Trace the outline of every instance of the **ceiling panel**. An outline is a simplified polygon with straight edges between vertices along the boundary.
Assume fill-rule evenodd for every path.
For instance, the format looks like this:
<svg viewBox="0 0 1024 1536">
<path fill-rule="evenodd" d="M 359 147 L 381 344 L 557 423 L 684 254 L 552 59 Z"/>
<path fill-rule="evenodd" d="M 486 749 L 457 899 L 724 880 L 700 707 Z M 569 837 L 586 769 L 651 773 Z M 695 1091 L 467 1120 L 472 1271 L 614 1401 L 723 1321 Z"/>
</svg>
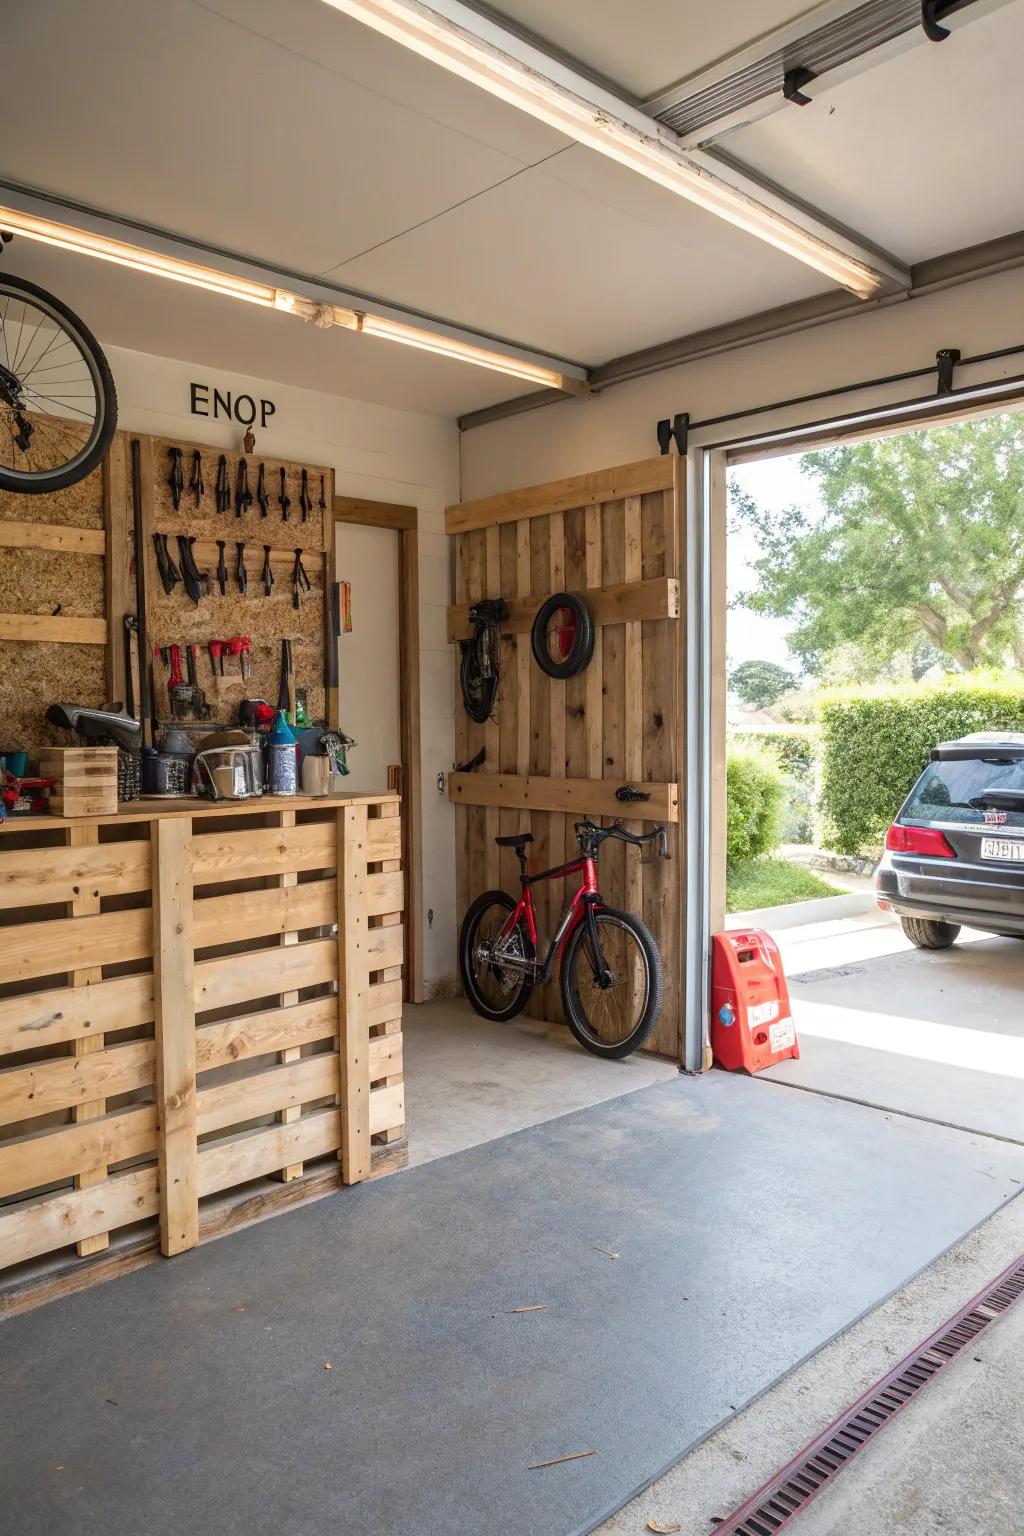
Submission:
<svg viewBox="0 0 1024 1536">
<path fill-rule="evenodd" d="M 8 9 L 4 19 L 5 70 L 0 175 L 301 270 L 320 271 L 434 215 L 564 145 L 565 139 L 314 0 L 269 5 L 260 0 L 222 0 L 218 12 L 189 0 L 40 0 Z"/>
<path fill-rule="evenodd" d="M 628 5 L 619 0 L 502 0 L 487 7 L 509 18 L 639 99 L 651 99 L 670 86 L 812 8 L 813 0 L 714 0 L 646 0 Z"/>
<path fill-rule="evenodd" d="M 56 293 L 79 314 L 103 344 L 195 363 L 228 374 L 241 374 L 424 414 L 450 417 L 528 392 L 522 381 L 376 338 L 336 329 L 320 330 L 289 316 L 15 238 L 2 257 L 4 269 L 37 282 Z"/>
<path fill-rule="evenodd" d="M 1024 178 L 1019 174 L 1020 146 L 1024 138 L 1024 100 L 1020 88 L 1021 61 L 1024 56 L 1024 5 L 1013 5 L 960 26 L 945 43 L 919 47 L 815 97 L 808 107 L 787 109 L 722 139 L 718 147 L 910 263 L 1024 229 Z"/>
<path fill-rule="evenodd" d="M 439 313 L 457 313 L 463 322 L 590 365 L 635 349 L 823 290 L 821 276 L 682 199 L 585 148 L 575 147 L 375 252 L 339 267 L 332 275 L 337 281 L 402 295 L 406 303 Z"/>
</svg>

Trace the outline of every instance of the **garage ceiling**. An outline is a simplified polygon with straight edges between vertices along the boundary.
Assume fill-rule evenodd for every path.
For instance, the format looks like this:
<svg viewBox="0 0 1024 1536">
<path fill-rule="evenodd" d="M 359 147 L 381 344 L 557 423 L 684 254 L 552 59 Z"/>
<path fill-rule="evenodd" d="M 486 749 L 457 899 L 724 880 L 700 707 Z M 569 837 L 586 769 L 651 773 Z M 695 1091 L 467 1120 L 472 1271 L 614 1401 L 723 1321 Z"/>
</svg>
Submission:
<svg viewBox="0 0 1024 1536">
<path fill-rule="evenodd" d="M 529 347 L 587 365 L 826 290 L 826 280 L 798 263 L 313 0 L 37 0 L 6 15 L 0 177 L 372 294 Z M 996 174 L 1024 130 L 1024 108 L 1013 72 L 1024 46 L 1024 5 L 1016 3 L 959 28 L 950 43 L 923 46 L 727 137 L 716 147 L 910 262 L 1024 227 L 1024 185 Z M 4 263 L 53 287 L 82 311 L 107 342 L 450 416 L 523 393 L 517 381 L 343 332 L 315 333 L 290 320 L 18 241 Z M 648 0 L 625 8 L 616 0 L 506 0 L 500 10 L 629 95 L 648 97 L 809 8 L 799 0 Z"/>
</svg>

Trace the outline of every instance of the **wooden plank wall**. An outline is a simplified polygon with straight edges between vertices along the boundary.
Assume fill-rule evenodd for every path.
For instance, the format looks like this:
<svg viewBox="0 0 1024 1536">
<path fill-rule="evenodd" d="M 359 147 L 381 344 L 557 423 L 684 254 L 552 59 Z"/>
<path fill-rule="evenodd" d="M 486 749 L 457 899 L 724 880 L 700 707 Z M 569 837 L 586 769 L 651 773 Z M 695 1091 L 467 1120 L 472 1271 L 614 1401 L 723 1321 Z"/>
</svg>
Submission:
<svg viewBox="0 0 1024 1536">
<path fill-rule="evenodd" d="M 602 822 L 621 816 L 633 831 L 650 828 L 614 800 L 614 790 L 627 781 L 651 793 L 647 815 L 670 822 L 671 862 L 641 865 L 639 851 L 610 841 L 600 851 L 600 889 L 611 904 L 641 913 L 659 941 L 665 969 L 665 1005 L 651 1049 L 680 1057 L 681 881 L 678 785 L 681 744 L 680 704 L 683 660 L 679 600 L 682 481 L 677 461 L 667 457 L 448 508 L 448 528 L 455 540 L 456 602 L 448 616 L 453 641 L 469 635 L 468 605 L 484 597 L 504 597 L 511 607 L 502 642 L 500 686 L 495 718 L 481 726 L 470 721 L 456 693 L 456 756 L 463 763 L 485 746 L 483 769 L 451 778 L 450 795 L 456 806 L 457 890 L 460 919 L 470 900 L 487 888 L 519 889 L 515 853 L 495 847 L 495 835 L 532 830 L 532 868 L 551 867 L 579 853 L 572 823 L 585 813 Z M 592 663 L 581 675 L 565 681 L 550 679 L 532 660 L 529 629 L 534 615 L 548 593 L 574 591 L 587 600 L 598 630 Z M 551 935 L 568 896 L 562 880 L 535 887 L 541 936 Z M 534 1016 L 557 1023 L 563 1018 L 557 977 L 529 1006 Z"/>
<path fill-rule="evenodd" d="M 269 1213 L 268 1180 L 330 1188 L 340 1181 L 351 1183 L 400 1164 L 404 1147 L 402 1048 L 403 881 L 398 800 L 390 797 L 368 803 L 212 817 L 172 816 L 120 825 L 3 833 L 0 845 L 0 1269 L 15 1288 L 31 1262 L 50 1254 L 84 1261 L 118 1239 L 142 1237 L 172 1255 L 224 1226 L 225 1199 Z M 345 888 L 358 886 L 359 914 L 349 911 Z M 344 888 L 337 878 L 340 845 L 346 846 Z"/>
</svg>

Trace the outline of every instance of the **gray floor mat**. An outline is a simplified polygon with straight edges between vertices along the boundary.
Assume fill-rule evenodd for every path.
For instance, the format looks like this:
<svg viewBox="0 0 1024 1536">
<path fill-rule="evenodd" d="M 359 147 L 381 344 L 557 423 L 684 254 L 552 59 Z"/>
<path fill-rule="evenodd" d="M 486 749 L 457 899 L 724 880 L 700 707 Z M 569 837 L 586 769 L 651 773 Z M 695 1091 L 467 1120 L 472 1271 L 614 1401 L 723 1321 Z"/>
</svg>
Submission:
<svg viewBox="0 0 1024 1536">
<path fill-rule="evenodd" d="M 110 1536 L 111 1532 L 269 1536 L 565 1536 L 590 1529 L 739 1407 L 893 1290 L 1021 1187 L 1022 1149 L 828 1099 L 717 1073 L 657 1085 L 309 1206 L 4 1324 L 0 1331 L 0 1500 L 7 1536 Z M 592 1448 L 598 1454 L 537 1471 L 528 1464 Z"/>
</svg>

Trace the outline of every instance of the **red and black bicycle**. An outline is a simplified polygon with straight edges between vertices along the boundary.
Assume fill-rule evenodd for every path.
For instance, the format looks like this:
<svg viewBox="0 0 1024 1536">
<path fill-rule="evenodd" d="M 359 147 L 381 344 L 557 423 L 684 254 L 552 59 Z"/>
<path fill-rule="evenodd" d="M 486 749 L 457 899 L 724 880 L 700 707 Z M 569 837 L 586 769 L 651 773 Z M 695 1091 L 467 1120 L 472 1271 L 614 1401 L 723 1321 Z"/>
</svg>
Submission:
<svg viewBox="0 0 1024 1536">
<path fill-rule="evenodd" d="M 476 1012 L 489 1019 L 504 1022 L 522 1011 L 534 987 L 549 982 L 559 951 L 562 955 L 560 986 L 567 1022 L 579 1043 L 598 1057 L 623 1058 L 643 1044 L 657 1025 L 662 1005 L 662 964 L 655 939 L 641 918 L 606 905 L 598 889 L 597 862 L 600 845 L 610 837 L 641 847 L 657 841 L 659 857 L 668 858 L 666 827 L 641 835 L 627 832 L 620 822 L 602 828 L 586 820 L 574 825 L 582 856 L 577 861 L 529 875 L 525 850 L 532 841 L 531 833 L 496 838 L 498 846 L 514 848 L 519 858 L 522 895 L 517 900 L 502 890 L 488 891 L 477 898 L 468 910 L 460 932 L 460 967 L 465 993 Z M 543 961 L 538 958 L 538 938 L 531 887 L 539 882 L 582 873 L 582 882 L 566 907 Z"/>
</svg>

